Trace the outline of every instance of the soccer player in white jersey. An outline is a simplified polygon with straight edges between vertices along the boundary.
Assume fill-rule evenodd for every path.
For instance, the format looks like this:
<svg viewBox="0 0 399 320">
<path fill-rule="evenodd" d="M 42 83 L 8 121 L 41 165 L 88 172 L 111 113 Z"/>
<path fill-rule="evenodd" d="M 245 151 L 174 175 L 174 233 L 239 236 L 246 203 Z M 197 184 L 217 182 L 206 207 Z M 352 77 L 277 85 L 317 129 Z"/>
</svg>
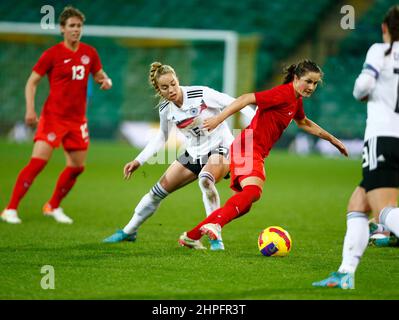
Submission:
<svg viewBox="0 0 399 320">
<path fill-rule="evenodd" d="M 318 287 L 335 287 L 345 289 L 354 289 L 354 275 L 363 254 L 368 244 L 370 231 L 389 231 L 399 237 L 399 210 L 398 206 L 399 186 L 399 5 L 390 8 L 385 17 L 382 24 L 382 35 L 384 43 L 373 44 L 368 51 L 363 69 L 355 83 L 353 94 L 356 99 L 362 101 L 367 101 L 367 120 L 363 153 L 363 179 L 358 187 L 354 191 L 348 203 L 347 228 L 343 248 L 343 259 L 338 271 L 331 274 L 327 279 L 312 284 Z M 380 223 L 375 225 L 377 230 L 369 230 L 368 215 L 373 214 L 375 220 Z"/>
<path fill-rule="evenodd" d="M 158 135 L 152 139 L 137 157 L 132 161 L 126 164 L 124 168 L 124 175 L 126 179 L 165 145 L 171 128 L 174 124 L 186 137 L 186 151 L 176 160 L 172 163 L 160 179 L 142 199 L 136 207 L 133 216 L 130 221 L 125 227 L 104 240 L 104 242 L 111 243 L 123 241 L 135 241 L 137 236 L 137 230 L 156 210 L 167 195 L 197 179 L 202 192 L 205 209 L 207 216 L 220 206 L 220 199 L 215 184 L 229 174 L 229 148 L 234 138 L 226 122 L 210 133 L 202 127 L 203 120 L 219 113 L 235 99 L 225 94 L 204 86 L 181 86 L 174 70 L 171 66 L 156 62 L 151 64 L 149 79 L 152 85 L 161 99 L 159 106 L 160 128 Z M 224 245 L 221 240 L 211 241 L 211 250 L 224 250 Z M 243 112 L 250 120 L 256 112 L 248 105 Z"/>
</svg>

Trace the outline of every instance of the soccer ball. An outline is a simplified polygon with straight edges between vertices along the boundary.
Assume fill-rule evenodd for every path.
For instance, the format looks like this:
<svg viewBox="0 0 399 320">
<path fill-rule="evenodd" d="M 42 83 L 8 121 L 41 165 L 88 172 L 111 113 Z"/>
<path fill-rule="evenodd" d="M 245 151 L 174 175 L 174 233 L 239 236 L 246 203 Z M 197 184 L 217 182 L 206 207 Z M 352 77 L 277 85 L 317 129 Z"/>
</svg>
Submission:
<svg viewBox="0 0 399 320">
<path fill-rule="evenodd" d="M 259 234 L 258 241 L 258 247 L 261 254 L 265 256 L 280 256 L 280 257 L 288 255 L 291 249 L 292 245 L 292 241 L 290 236 L 288 232 L 282 228 L 277 226 L 272 226 L 265 229 Z"/>
</svg>

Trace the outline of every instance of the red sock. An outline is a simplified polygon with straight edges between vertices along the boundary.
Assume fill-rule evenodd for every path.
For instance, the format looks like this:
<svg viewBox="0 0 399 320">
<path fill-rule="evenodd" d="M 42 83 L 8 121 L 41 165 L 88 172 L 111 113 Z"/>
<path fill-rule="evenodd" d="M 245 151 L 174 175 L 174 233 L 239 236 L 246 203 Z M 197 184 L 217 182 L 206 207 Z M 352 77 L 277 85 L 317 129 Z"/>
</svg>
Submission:
<svg viewBox="0 0 399 320">
<path fill-rule="evenodd" d="M 42 159 L 38 158 L 31 158 L 29 163 L 21 170 L 17 178 L 12 194 L 10 201 L 6 209 L 17 209 L 20 201 L 29 189 L 35 178 L 40 173 L 47 163 L 47 160 Z"/>
<path fill-rule="evenodd" d="M 230 221 L 243 215 L 249 211 L 253 203 L 257 201 L 260 197 L 262 192 L 261 188 L 255 185 L 249 185 L 244 187 L 242 191 L 236 194 L 229 199 L 224 206 L 216 210 L 211 214 L 204 220 L 193 229 L 186 233 L 189 238 L 197 240 L 201 238 L 201 234 L 200 229 L 202 225 L 209 223 L 220 224 L 221 228 Z"/>
<path fill-rule="evenodd" d="M 48 202 L 52 208 L 58 208 L 62 200 L 68 193 L 76 182 L 77 178 L 83 171 L 85 167 L 66 167 L 59 177 L 53 194 L 51 198 Z"/>
</svg>

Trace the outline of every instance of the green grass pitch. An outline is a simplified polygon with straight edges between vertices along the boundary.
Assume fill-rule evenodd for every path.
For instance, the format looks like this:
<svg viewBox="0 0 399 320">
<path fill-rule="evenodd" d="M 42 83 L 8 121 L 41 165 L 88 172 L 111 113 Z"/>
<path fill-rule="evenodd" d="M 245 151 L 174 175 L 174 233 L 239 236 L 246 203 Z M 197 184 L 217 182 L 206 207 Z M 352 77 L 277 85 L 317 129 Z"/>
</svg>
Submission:
<svg viewBox="0 0 399 320">
<path fill-rule="evenodd" d="M 329 299 L 399 299 L 398 248 L 368 248 L 357 271 L 355 290 L 321 289 L 311 287 L 312 282 L 323 278 L 339 267 L 346 224 L 345 216 L 347 200 L 360 178 L 360 160 L 323 158 L 318 155 L 303 157 L 274 150 L 266 161 L 267 180 L 262 197 L 245 216 L 224 227 L 225 252 L 197 251 L 179 247 L 177 241 L 180 234 L 197 224 L 205 216 L 198 184 L 193 183 L 169 196 L 154 215 L 141 227 L 137 243 L 101 244 L 102 239 L 127 223 L 136 204 L 157 180 L 167 165 L 146 165 L 139 169 L 130 181 L 123 181 L 121 168 L 139 152 L 124 143 L 93 142 L 90 149 L 86 170 L 62 205 L 66 213 L 74 219 L 74 225 L 61 225 L 41 215 L 41 207 L 50 197 L 57 178 L 64 165 L 64 159 L 61 149 L 55 152 L 51 161 L 34 183 L 18 209 L 23 223 L 19 225 L 0 224 L 0 299 L 253 299 L 262 300 L 277 299 L 298 300 Z M 32 144 L 13 144 L 0 140 L 0 206 L 5 207 L 18 172 L 29 159 Z M 257 248 L 257 237 L 262 229 L 274 225 L 283 226 L 291 235 L 294 244 L 290 256 L 283 258 L 267 258 L 260 255 Z M 43 276 L 40 272 L 43 265 L 52 265 L 55 271 L 55 290 L 42 290 L 40 283 Z M 223 204 L 231 194 L 227 180 L 217 185 Z"/>
</svg>

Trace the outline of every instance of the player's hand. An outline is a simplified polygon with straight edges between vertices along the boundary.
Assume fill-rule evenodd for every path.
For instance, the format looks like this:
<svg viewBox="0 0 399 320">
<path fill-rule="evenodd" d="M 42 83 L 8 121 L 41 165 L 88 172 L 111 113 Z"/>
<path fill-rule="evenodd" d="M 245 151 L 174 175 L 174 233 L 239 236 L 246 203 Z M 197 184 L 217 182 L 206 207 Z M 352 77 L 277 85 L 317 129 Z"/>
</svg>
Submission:
<svg viewBox="0 0 399 320">
<path fill-rule="evenodd" d="M 341 141 L 334 137 L 331 141 L 332 144 L 339 150 L 341 154 L 345 155 L 347 158 L 349 154 L 347 149 L 343 143 Z"/>
<path fill-rule="evenodd" d="M 128 180 L 131 177 L 132 173 L 140 167 L 140 163 L 136 160 L 134 160 L 128 163 L 124 166 L 124 179 Z"/>
<path fill-rule="evenodd" d="M 100 89 L 103 90 L 108 90 L 112 88 L 112 80 L 109 78 L 102 78 L 104 79 L 100 80 L 100 85 L 101 83 Z"/>
<path fill-rule="evenodd" d="M 27 111 L 25 115 L 25 124 L 28 126 L 33 128 L 36 127 L 37 124 L 39 120 L 38 119 L 37 115 L 35 111 Z"/>
<path fill-rule="evenodd" d="M 203 128 L 208 130 L 209 131 L 213 130 L 222 122 L 217 115 L 212 117 L 211 117 L 204 120 L 203 123 Z"/>
</svg>

